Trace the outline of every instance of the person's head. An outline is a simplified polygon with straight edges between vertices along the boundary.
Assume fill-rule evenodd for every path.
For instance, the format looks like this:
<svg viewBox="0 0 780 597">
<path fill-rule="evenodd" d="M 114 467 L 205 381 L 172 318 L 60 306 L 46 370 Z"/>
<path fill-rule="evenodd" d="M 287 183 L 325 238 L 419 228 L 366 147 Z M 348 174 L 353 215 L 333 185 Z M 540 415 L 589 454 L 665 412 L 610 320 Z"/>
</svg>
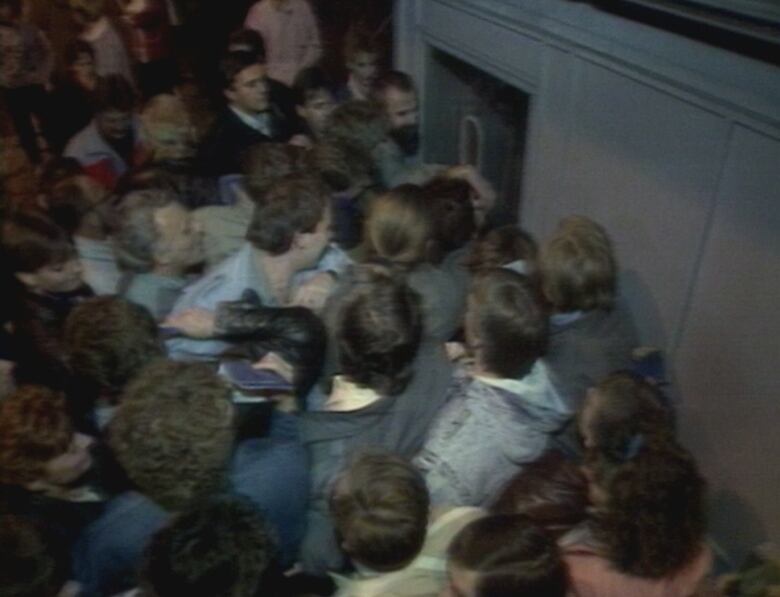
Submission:
<svg viewBox="0 0 780 597">
<path fill-rule="evenodd" d="M 399 265 L 411 266 L 428 261 L 435 247 L 435 226 L 432 211 L 421 188 L 410 184 L 406 184 L 397 187 L 375 198 L 370 205 L 365 222 L 363 235 L 370 255 Z"/>
<path fill-rule="evenodd" d="M 151 189 L 132 192 L 125 196 L 118 207 L 116 221 L 117 229 L 114 234 L 114 246 L 118 264 L 124 269 L 139 273 L 155 271 L 172 275 L 181 275 L 190 267 L 202 262 L 204 256 L 202 235 L 190 212 L 165 191 Z"/>
<path fill-rule="evenodd" d="M 250 198 L 257 203 L 262 203 L 265 194 L 273 183 L 289 175 L 302 170 L 305 159 L 305 149 L 288 143 L 260 143 L 251 147 L 245 152 L 242 163 L 242 169 L 244 176 L 243 184 Z"/>
<path fill-rule="evenodd" d="M 478 368 L 484 372 L 503 378 L 520 378 L 529 372 L 536 360 L 542 356 L 546 348 L 548 334 L 547 315 L 532 285 L 526 277 L 506 269 L 494 269 L 483 272 L 474 278 L 469 292 L 465 326 L 466 342 L 475 355 Z"/>
<path fill-rule="evenodd" d="M 229 35 L 226 49 L 227 53 L 238 52 L 248 52 L 254 55 L 257 61 L 263 64 L 266 62 L 266 52 L 264 40 L 259 32 L 253 29 L 242 28 L 235 31 Z"/>
<path fill-rule="evenodd" d="M 83 27 L 93 23 L 105 15 L 105 0 L 69 0 L 68 3 L 73 17 L 77 24 Z"/>
<path fill-rule="evenodd" d="M 208 365 L 158 360 L 144 367 L 126 387 L 122 393 L 119 406 L 109 426 L 108 441 L 119 462 L 129 477 L 141 491 L 166 509 L 177 510 L 212 493 L 221 487 L 234 440 L 233 411 L 229 389 Z"/>
<path fill-rule="evenodd" d="M 132 377 L 147 364 L 164 355 L 164 349 L 160 340 L 156 323 L 150 313 L 144 308 L 117 296 L 103 296 L 89 299 L 79 304 L 69 314 L 64 325 L 63 342 L 72 373 L 84 382 L 90 384 L 96 391 L 111 397 L 117 396 Z"/>
<path fill-rule="evenodd" d="M 380 58 L 382 52 L 374 34 L 368 32 L 364 24 L 359 24 L 350 28 L 344 38 L 344 63 L 351 77 L 360 88 L 370 90 L 378 77 Z"/>
<path fill-rule="evenodd" d="M 658 388 L 632 372 L 624 371 L 611 374 L 593 388 L 589 389 L 577 418 L 578 430 L 585 449 L 597 448 L 610 454 L 622 454 L 630 440 L 638 434 L 648 437 L 656 435 L 673 437 L 674 433 L 673 422 L 670 411 L 664 406 L 664 400 Z"/>
<path fill-rule="evenodd" d="M 475 273 L 482 270 L 504 266 L 520 261 L 524 263 L 525 274 L 532 277 L 536 272 L 537 246 L 535 241 L 528 233 L 513 225 L 506 225 L 489 231 L 475 242 L 468 260 L 468 268 Z"/>
<path fill-rule="evenodd" d="M 324 131 L 324 139 L 327 143 L 342 147 L 353 149 L 357 152 L 369 153 L 386 138 L 387 126 L 379 109 L 371 102 L 355 100 L 346 102 L 338 106 L 330 115 Z"/>
<path fill-rule="evenodd" d="M 194 155 L 195 143 L 195 128 L 186 106 L 178 96 L 170 94 L 160 94 L 150 99 L 145 106 L 141 114 L 142 131 L 145 139 L 148 143 L 155 161 L 180 161 L 189 159 Z"/>
<path fill-rule="evenodd" d="M 4 597 L 47 597 L 64 594 L 59 592 L 67 578 L 67 568 L 60 563 L 64 557 L 46 536 L 41 521 L 35 521 L 28 518 L 7 513 L 0 513 L 0 544 L 3 548 L 0 552 L 0 594 Z"/>
<path fill-rule="evenodd" d="M 53 487 L 66 488 L 78 481 L 89 469 L 93 463 L 89 448 L 93 441 L 87 436 L 75 432 L 67 411 L 64 396 L 50 389 L 40 386 L 27 385 L 20 387 L 0 403 L 0 483 L 24 487 L 33 490 L 40 490 Z"/>
<path fill-rule="evenodd" d="M 491 508 L 492 512 L 498 514 L 514 514 L 521 515 L 553 535 L 560 536 L 587 518 L 589 502 L 587 480 L 577 464 L 569 460 L 558 451 L 550 450 L 534 461 L 525 465 L 521 471 L 508 482 Z"/>
<path fill-rule="evenodd" d="M 11 220 L 5 222 L 2 231 L 3 262 L 8 271 L 29 291 L 37 293 L 48 293 L 71 292 L 83 285 L 82 275 L 83 271 L 74 246 L 66 232 L 44 216 L 18 214 Z"/>
<path fill-rule="evenodd" d="M 647 578 L 660 578 L 674 573 L 686 565 L 699 553 L 706 528 L 704 503 L 706 484 L 689 452 L 671 440 L 637 435 L 621 455 L 607 454 L 596 449 L 586 455 L 585 472 L 589 479 L 591 498 L 594 502 L 593 527 L 594 537 L 613 566 L 624 573 Z"/>
<path fill-rule="evenodd" d="M 387 268 L 371 265 L 365 265 L 357 268 L 350 286 L 340 300 L 336 309 L 335 337 L 341 373 L 357 384 L 371 389 L 382 395 L 396 395 L 404 390 L 414 374 L 412 365 L 419 347 L 422 330 L 422 316 L 419 296 L 398 276 L 393 275 Z"/>
<path fill-rule="evenodd" d="M 323 366 L 327 334 L 323 323 L 311 310 L 301 307 L 276 308 L 270 307 L 256 309 L 257 327 L 251 332 L 230 338 L 238 344 L 230 352 L 231 356 L 243 357 L 253 362 L 257 361 L 270 351 L 276 353 L 293 367 L 293 384 L 298 397 L 305 397 L 319 378 Z"/>
<path fill-rule="evenodd" d="M 97 74 L 94 55 L 94 50 L 88 42 L 81 40 L 74 40 L 66 49 L 65 62 L 68 73 L 71 79 L 84 87 L 93 85 L 96 82 Z"/>
<path fill-rule="evenodd" d="M 296 77 L 293 86 L 295 101 L 296 113 L 305 123 L 315 138 L 321 137 L 330 116 L 336 106 L 333 94 L 333 86 L 332 82 L 324 70 L 317 65 L 301 70 Z"/>
<path fill-rule="evenodd" d="M 448 552 L 448 586 L 441 592 L 442 597 L 566 597 L 568 584 L 566 569 L 554 539 L 523 516 L 503 515 L 494 515 L 475 520 L 461 530 L 450 545 Z"/>
<path fill-rule="evenodd" d="M 539 255 L 539 264 L 543 293 L 556 312 L 586 311 L 612 308 L 616 290 L 617 267 L 611 244 L 603 228 L 589 219 L 579 216 L 563 220 L 557 231 L 542 246 Z"/>
<path fill-rule="evenodd" d="M 444 254 L 449 253 L 466 245 L 472 238 L 476 230 L 476 225 L 473 207 L 469 198 L 471 187 L 465 180 L 450 178 L 436 178 L 423 187 L 423 191 L 433 212 L 433 217 L 436 224 L 436 237 L 439 250 Z"/>
<path fill-rule="evenodd" d="M 109 196 L 104 187 L 87 175 L 81 173 L 65 179 L 50 187 L 45 199 L 48 214 L 51 220 L 72 236 L 79 235 L 87 228 L 94 231 L 104 233 L 106 229 L 109 209 L 106 200 Z"/>
<path fill-rule="evenodd" d="M 151 597 L 251 597 L 267 590 L 269 580 L 274 582 L 276 548 L 269 529 L 257 509 L 245 498 L 229 496 L 214 496 L 184 511 L 154 535 L 145 551 L 140 569 L 139 583 L 144 595 Z"/>
<path fill-rule="evenodd" d="M 298 270 L 313 266 L 318 260 L 330 240 L 331 215 L 329 191 L 323 183 L 314 177 L 297 175 L 289 175 L 275 182 L 267 191 L 261 201 L 257 203 L 245 238 L 256 248 L 273 256 L 289 254 Z"/>
<path fill-rule="evenodd" d="M 355 562 L 377 572 L 389 572 L 403 568 L 419 554 L 426 536 L 429 512 L 429 494 L 422 475 L 409 463 L 394 454 L 362 454 L 344 470 L 334 483 L 330 497 L 330 512 L 343 550 Z"/>
<path fill-rule="evenodd" d="M 95 109 L 94 121 L 100 135 L 110 143 L 122 142 L 133 134 L 133 114 L 136 103 L 135 93 L 131 85 L 123 76 L 116 74 L 110 74 L 98 79 L 93 96 Z"/>
<path fill-rule="evenodd" d="M 418 99 L 414 83 L 410 76 L 399 71 L 389 71 L 376 81 L 372 95 L 382 108 L 390 128 L 389 133 L 391 137 L 405 154 L 412 155 L 416 153 L 419 147 L 419 112 Z"/>
<path fill-rule="evenodd" d="M 224 56 L 220 63 L 221 84 L 223 93 L 230 106 L 242 112 L 253 115 L 266 111 L 270 108 L 268 87 L 265 64 L 259 62 L 256 55 L 250 52 L 242 51 L 238 52 L 230 52 Z"/>
</svg>

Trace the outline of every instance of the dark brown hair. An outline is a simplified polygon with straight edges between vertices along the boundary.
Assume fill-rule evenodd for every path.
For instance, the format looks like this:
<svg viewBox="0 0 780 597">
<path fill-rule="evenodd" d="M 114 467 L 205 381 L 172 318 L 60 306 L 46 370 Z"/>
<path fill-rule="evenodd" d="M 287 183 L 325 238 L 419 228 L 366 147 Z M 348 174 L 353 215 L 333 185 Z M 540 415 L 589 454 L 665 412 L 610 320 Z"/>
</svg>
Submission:
<svg viewBox="0 0 780 597">
<path fill-rule="evenodd" d="M 96 85 L 93 96 L 95 111 L 97 113 L 114 110 L 124 112 L 132 112 L 136 106 L 136 98 L 135 93 L 131 85 L 123 76 L 116 74 L 111 74 L 99 77 Z"/>
<path fill-rule="evenodd" d="M 425 185 L 422 189 L 433 213 L 438 248 L 443 254 L 447 254 L 466 245 L 473 236 L 476 230 L 473 207 L 470 198 L 471 187 L 465 180 L 449 178 L 436 178 Z"/>
<path fill-rule="evenodd" d="M 536 243 L 528 233 L 513 225 L 507 225 L 490 230 L 475 242 L 466 264 L 473 273 L 485 269 L 500 267 L 519 260 L 525 260 L 527 269 L 527 275 L 531 276 L 535 274 L 537 268 L 536 261 L 538 252 Z"/>
<path fill-rule="evenodd" d="M 26 214 L 18 213 L 4 223 L 2 230 L 2 248 L 4 265 L 11 274 L 19 272 L 28 273 L 34 272 L 46 266 L 64 263 L 76 257 L 76 251 L 66 231 L 41 214 Z"/>
</svg>

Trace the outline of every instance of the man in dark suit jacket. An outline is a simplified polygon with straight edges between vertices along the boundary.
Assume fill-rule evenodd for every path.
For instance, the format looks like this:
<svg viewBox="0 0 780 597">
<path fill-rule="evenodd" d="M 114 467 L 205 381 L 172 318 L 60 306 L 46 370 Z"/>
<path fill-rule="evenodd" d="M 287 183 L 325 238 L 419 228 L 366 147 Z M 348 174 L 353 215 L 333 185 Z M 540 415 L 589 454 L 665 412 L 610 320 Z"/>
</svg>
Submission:
<svg viewBox="0 0 780 597">
<path fill-rule="evenodd" d="M 265 66 L 258 59 L 256 55 L 249 52 L 230 52 L 222 60 L 220 66 L 223 93 L 227 101 L 227 106 L 204 139 L 200 148 L 198 161 L 202 172 L 216 176 L 241 172 L 241 158 L 247 148 L 258 143 L 267 142 L 286 142 L 291 135 L 292 126 L 281 107 L 274 103 L 269 87 Z"/>
</svg>

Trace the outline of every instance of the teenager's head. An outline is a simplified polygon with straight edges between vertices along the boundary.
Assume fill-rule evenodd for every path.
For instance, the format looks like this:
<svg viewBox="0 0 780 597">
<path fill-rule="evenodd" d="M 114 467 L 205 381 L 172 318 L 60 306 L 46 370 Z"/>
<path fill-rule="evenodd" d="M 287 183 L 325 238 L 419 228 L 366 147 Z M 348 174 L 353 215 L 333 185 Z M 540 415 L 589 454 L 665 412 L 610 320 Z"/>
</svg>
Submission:
<svg viewBox="0 0 780 597">
<path fill-rule="evenodd" d="M 259 594 L 269 594 L 277 575 L 274 564 L 276 548 L 269 529 L 257 509 L 247 499 L 225 495 L 209 498 L 176 516 L 169 524 L 155 534 L 147 548 L 141 565 L 139 583 L 144 595 L 151 597 L 250 597 Z"/>
<path fill-rule="evenodd" d="M 245 152 L 242 163 L 242 169 L 244 176 L 243 184 L 251 199 L 257 203 L 262 203 L 266 192 L 277 181 L 293 173 L 302 171 L 305 160 L 305 150 L 300 147 L 286 143 L 260 143 L 251 147 Z"/>
<path fill-rule="evenodd" d="M 435 233 L 436 229 L 431 208 L 422 189 L 416 185 L 406 184 L 397 187 L 375 198 L 369 208 L 364 227 L 364 237 L 369 253 L 378 258 L 398 265 L 411 266 L 428 261 L 435 246 Z"/>
<path fill-rule="evenodd" d="M 699 553 L 705 530 L 705 484 L 690 453 L 671 440 L 637 435 L 621 455 L 607 454 L 598 450 L 591 451 L 586 457 L 585 470 L 591 485 L 591 498 L 595 503 L 593 533 L 613 566 L 624 573 L 647 578 L 660 578 L 674 573 L 685 566 Z"/>
<path fill-rule="evenodd" d="M 401 278 L 392 274 L 387 268 L 365 264 L 357 269 L 351 284 L 338 303 L 335 335 L 341 373 L 357 384 L 371 389 L 382 395 L 396 395 L 404 390 L 414 374 L 412 365 L 419 346 L 422 330 L 422 318 L 420 300 L 417 294 L 407 286 Z"/>
<path fill-rule="evenodd" d="M 536 360 L 542 356 L 546 348 L 548 334 L 547 315 L 532 285 L 526 277 L 505 269 L 494 269 L 483 272 L 474 278 L 468 298 L 465 329 L 467 343 L 476 356 L 478 367 L 484 372 L 504 378 L 520 378 L 529 372 Z"/>
<path fill-rule="evenodd" d="M 229 389 L 208 365 L 158 360 L 144 367 L 122 392 L 119 406 L 109 426 L 109 444 L 129 477 L 143 493 L 167 509 L 176 510 L 208 495 L 221 487 L 234 440 L 233 411 Z"/>
<path fill-rule="evenodd" d="M 267 190 L 262 201 L 258 202 L 245 237 L 254 247 L 273 256 L 277 256 L 289 253 L 295 262 L 296 269 L 305 269 L 312 266 L 316 263 L 329 242 L 331 221 L 330 196 L 328 188 L 319 180 L 311 176 L 289 175 L 277 181 Z"/>
<path fill-rule="evenodd" d="M 464 527 L 451 543 L 448 552 L 448 585 L 442 592 L 442 597 L 564 597 L 567 593 L 567 579 L 565 566 L 553 538 L 522 516 L 504 515 L 495 515 L 476 520 Z"/>
<path fill-rule="evenodd" d="M 189 159 L 194 155 L 195 145 L 195 127 L 185 104 L 178 96 L 170 94 L 160 94 L 150 99 L 146 104 L 141 114 L 142 129 L 150 150 L 155 161 L 180 161 Z"/>
<path fill-rule="evenodd" d="M 466 245 L 472 238 L 476 230 L 476 224 L 473 207 L 469 197 L 471 189 L 470 185 L 464 180 L 451 178 L 437 178 L 422 187 L 433 213 L 433 217 L 436 224 L 436 236 L 439 250 L 444 254 L 449 253 Z"/>
<path fill-rule="evenodd" d="M 504 266 L 519 261 L 523 261 L 526 275 L 533 276 L 536 272 L 537 246 L 535 241 L 528 233 L 513 225 L 506 225 L 489 231 L 475 242 L 468 260 L 468 266 L 471 271 L 476 273 L 482 270 Z"/>
<path fill-rule="evenodd" d="M 316 139 L 321 137 L 330 116 L 336 106 L 333 94 L 333 83 L 323 69 L 317 65 L 301 70 L 297 75 L 293 84 L 293 89 L 297 114 L 305 123 Z"/>
<path fill-rule="evenodd" d="M 388 454 L 364 454 L 356 459 L 337 479 L 333 486 L 330 498 L 330 512 L 343 549 L 353 561 L 377 572 L 389 572 L 403 568 L 419 554 L 426 536 L 429 511 L 429 496 L 425 482 L 421 475 L 411 464 L 396 456 Z"/>
<path fill-rule="evenodd" d="M 97 74 L 94 54 L 94 50 L 88 42 L 81 40 L 76 40 L 66 47 L 65 63 L 68 73 L 72 80 L 83 86 L 91 85 L 96 82 Z"/>
<path fill-rule="evenodd" d="M 231 337 L 238 344 L 230 352 L 231 356 L 238 356 L 255 362 L 269 352 L 275 352 L 293 367 L 293 383 L 298 396 L 305 397 L 314 384 L 319 379 L 323 364 L 327 334 L 323 323 L 311 310 L 301 307 L 276 308 L 272 307 L 263 307 L 255 310 L 256 329 L 249 333 Z"/>
<path fill-rule="evenodd" d="M 522 471 L 512 478 L 502 490 L 491 511 L 497 514 L 515 514 L 522 515 L 538 526 L 556 536 L 560 536 L 587 518 L 589 505 L 587 480 L 577 464 L 569 460 L 558 451 L 550 450 L 533 462 L 524 465 Z"/>
<path fill-rule="evenodd" d="M 539 263 L 543 293 L 556 312 L 586 311 L 612 308 L 616 290 L 617 268 L 611 243 L 603 228 L 591 220 L 581 216 L 564 219 L 558 229 L 542 246 L 539 256 Z"/>
<path fill-rule="evenodd" d="M 63 342 L 71 370 L 78 379 L 92 386 L 94 390 L 110 397 L 116 397 L 132 377 L 142 368 L 153 360 L 164 356 L 164 349 L 160 340 L 156 323 L 153 317 L 145 308 L 115 296 L 103 296 L 89 299 L 76 306 L 69 314 L 65 322 Z"/>
<path fill-rule="evenodd" d="M 100 135 L 110 143 L 120 142 L 125 140 L 133 134 L 133 113 L 136 106 L 136 97 L 131 85 L 122 75 L 110 74 L 98 79 L 93 97 L 94 98 L 95 114 L 94 121 Z"/>
<path fill-rule="evenodd" d="M 39 386 L 28 385 L 20 387 L 0 403 L 0 483 L 19 486 L 34 490 L 56 487 L 67 488 L 82 477 L 92 465 L 92 458 L 89 449 L 92 443 L 91 438 L 74 431 L 63 396 L 50 389 Z"/>
<path fill-rule="evenodd" d="M 265 65 L 258 61 L 258 55 L 245 51 L 230 52 L 223 57 L 220 63 L 221 84 L 223 93 L 229 105 L 234 108 L 247 114 L 254 115 L 266 111 L 270 107 Z"/>
<path fill-rule="evenodd" d="M 376 81 L 372 95 L 382 108 L 390 128 L 389 135 L 406 155 L 413 155 L 418 152 L 420 139 L 419 130 L 419 112 L 418 99 L 414 82 L 408 74 L 398 71 L 389 71 Z"/>
<path fill-rule="evenodd" d="M 360 88 L 370 90 L 378 77 L 382 50 L 374 35 L 366 31 L 366 26 L 352 26 L 348 31 L 344 39 L 344 63 L 351 77 Z"/>
<path fill-rule="evenodd" d="M 6 268 L 27 289 L 36 293 L 53 293 L 74 291 L 83 285 L 82 268 L 74 247 L 67 233 L 44 216 L 19 214 L 4 224 L 2 235 L 3 260 Z"/>
<path fill-rule="evenodd" d="M 623 453 L 631 439 L 640 433 L 647 437 L 657 435 L 673 437 L 674 432 L 671 414 L 664 405 L 664 401 L 659 389 L 634 373 L 628 371 L 612 373 L 596 386 L 588 391 L 577 418 L 579 433 L 585 449 L 598 448 L 603 451 L 614 454 Z"/>
<path fill-rule="evenodd" d="M 188 210 L 175 200 L 175 196 L 165 191 L 152 189 L 131 192 L 123 198 L 117 210 L 116 224 L 117 228 L 114 234 L 114 244 L 117 261 L 123 269 L 139 273 L 155 271 L 179 276 L 190 267 L 203 261 L 203 241 L 201 232 Z"/>
</svg>

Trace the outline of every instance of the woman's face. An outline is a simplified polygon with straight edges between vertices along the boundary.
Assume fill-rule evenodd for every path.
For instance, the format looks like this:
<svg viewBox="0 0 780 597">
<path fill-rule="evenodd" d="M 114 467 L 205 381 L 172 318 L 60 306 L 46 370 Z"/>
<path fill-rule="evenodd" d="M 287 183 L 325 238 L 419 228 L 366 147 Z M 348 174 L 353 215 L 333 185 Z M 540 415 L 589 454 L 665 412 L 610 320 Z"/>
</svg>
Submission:
<svg viewBox="0 0 780 597">
<path fill-rule="evenodd" d="M 93 441 L 91 437 L 78 433 L 74 433 L 72 440 L 66 452 L 48 461 L 45 466 L 44 471 L 43 481 L 49 484 L 59 486 L 69 485 L 81 477 L 91 467 L 93 462 L 90 450 Z"/>
</svg>

